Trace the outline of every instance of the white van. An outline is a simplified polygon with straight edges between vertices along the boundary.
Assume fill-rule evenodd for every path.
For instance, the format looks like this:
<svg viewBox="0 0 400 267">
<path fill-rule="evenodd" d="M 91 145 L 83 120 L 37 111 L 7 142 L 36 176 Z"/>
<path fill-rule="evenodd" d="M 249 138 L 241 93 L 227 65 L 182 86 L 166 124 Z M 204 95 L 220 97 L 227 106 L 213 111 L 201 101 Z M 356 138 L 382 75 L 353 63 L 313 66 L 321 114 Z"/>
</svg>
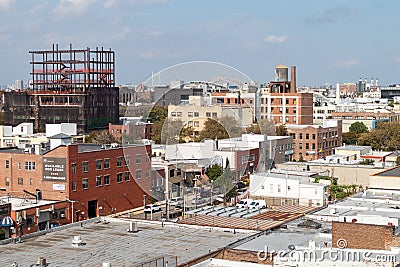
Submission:
<svg viewBox="0 0 400 267">
<path fill-rule="evenodd" d="M 254 201 L 251 199 L 243 199 L 239 201 L 236 205 L 237 208 L 246 208 Z"/>
<path fill-rule="evenodd" d="M 253 209 L 257 210 L 266 208 L 267 207 L 266 204 L 265 200 L 255 200 L 249 204 L 249 209 Z"/>
</svg>

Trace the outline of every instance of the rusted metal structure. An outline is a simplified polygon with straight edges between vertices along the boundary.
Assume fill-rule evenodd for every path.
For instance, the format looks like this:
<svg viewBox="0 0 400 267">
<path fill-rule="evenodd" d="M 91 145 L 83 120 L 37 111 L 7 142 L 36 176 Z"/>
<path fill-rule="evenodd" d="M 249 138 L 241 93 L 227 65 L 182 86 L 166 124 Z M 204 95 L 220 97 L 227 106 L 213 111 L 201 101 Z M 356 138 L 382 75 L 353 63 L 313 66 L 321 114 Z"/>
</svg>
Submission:
<svg viewBox="0 0 400 267">
<path fill-rule="evenodd" d="M 95 50 L 88 49 L 72 49 L 71 43 L 68 49 L 63 50 L 59 49 L 57 44 L 53 44 L 52 50 L 30 51 L 31 57 L 31 87 L 27 91 L 18 92 L 26 95 L 25 101 L 18 101 L 17 105 L 13 104 L 14 110 L 16 106 L 23 106 L 27 105 L 25 114 L 12 114 L 13 124 L 20 122 L 20 118 L 26 121 L 33 121 L 36 129 L 43 129 L 46 123 L 57 123 L 66 122 L 77 123 L 79 133 L 83 133 L 94 129 L 107 128 L 108 123 L 118 123 L 119 99 L 118 88 L 115 87 L 115 58 L 114 51 L 96 48 Z"/>
</svg>

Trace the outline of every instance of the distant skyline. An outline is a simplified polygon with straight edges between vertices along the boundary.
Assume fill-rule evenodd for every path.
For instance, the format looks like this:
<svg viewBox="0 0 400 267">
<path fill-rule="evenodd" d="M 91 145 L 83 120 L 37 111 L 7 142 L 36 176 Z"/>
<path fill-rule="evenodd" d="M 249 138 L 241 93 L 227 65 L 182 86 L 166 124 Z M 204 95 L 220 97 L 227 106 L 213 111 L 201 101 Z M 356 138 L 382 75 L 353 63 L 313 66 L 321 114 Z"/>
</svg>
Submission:
<svg viewBox="0 0 400 267">
<path fill-rule="evenodd" d="M 400 8 L 400 1 L 392 0 L 387 1 L 371 0 L 362 1 L 348 0 L 327 1 L 313 0 L 296 1 L 284 0 L 280 1 L 178 0 L 59 0 L 55 1 L 47 0 L 0 0 L 0 85 L 7 85 L 19 80 L 27 81 L 30 77 L 29 50 L 49 50 L 54 42 L 61 48 L 68 48 L 70 43 L 77 49 L 89 47 L 94 48 L 99 47 L 110 48 L 116 52 L 116 84 L 137 84 L 149 78 L 152 72 L 157 72 L 172 65 L 190 61 L 211 61 L 229 65 L 241 71 L 255 81 L 263 83 L 274 79 L 274 67 L 282 63 L 287 66 L 297 65 L 297 85 L 318 86 L 327 83 L 357 82 L 359 78 L 378 78 L 381 85 L 400 83 L 400 54 L 398 28 L 398 12 Z"/>
</svg>

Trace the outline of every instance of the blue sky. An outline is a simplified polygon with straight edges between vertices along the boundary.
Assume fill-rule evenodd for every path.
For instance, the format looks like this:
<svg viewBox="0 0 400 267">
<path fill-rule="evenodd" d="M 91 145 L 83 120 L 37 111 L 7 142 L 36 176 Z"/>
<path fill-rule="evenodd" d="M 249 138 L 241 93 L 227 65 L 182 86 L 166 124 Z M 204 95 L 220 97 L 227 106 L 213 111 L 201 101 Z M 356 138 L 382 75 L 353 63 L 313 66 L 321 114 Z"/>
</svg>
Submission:
<svg viewBox="0 0 400 267">
<path fill-rule="evenodd" d="M 398 14 L 400 1 L 351 1 L 307 1 L 275 1 L 261 0 L 257 1 L 207 0 L 68 0 L 0 0 L 0 84 L 9 84 L 18 79 L 29 80 L 29 50 L 46 50 L 51 48 L 52 43 L 58 43 L 61 48 L 67 48 L 70 42 L 74 48 L 98 47 L 111 48 L 116 52 L 116 84 L 138 83 L 147 79 L 151 74 L 172 65 L 193 60 L 208 60 L 226 64 L 238 69 L 256 81 L 265 82 L 272 80 L 275 66 L 281 63 L 288 66 L 297 65 L 298 85 L 321 85 L 327 82 L 355 82 L 360 78 L 379 78 L 381 84 L 400 83 L 400 42 Z"/>
</svg>

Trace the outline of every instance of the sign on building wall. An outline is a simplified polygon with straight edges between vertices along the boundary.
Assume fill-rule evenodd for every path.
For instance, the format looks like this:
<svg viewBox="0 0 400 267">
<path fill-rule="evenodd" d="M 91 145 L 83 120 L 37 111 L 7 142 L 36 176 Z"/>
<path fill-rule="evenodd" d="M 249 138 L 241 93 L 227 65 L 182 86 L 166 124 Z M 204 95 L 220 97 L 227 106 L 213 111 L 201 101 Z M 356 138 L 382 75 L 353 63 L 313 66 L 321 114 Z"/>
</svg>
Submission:
<svg viewBox="0 0 400 267">
<path fill-rule="evenodd" d="M 66 181 L 66 159 L 64 158 L 56 158 L 44 157 L 43 160 L 43 180 L 52 181 Z"/>
</svg>

